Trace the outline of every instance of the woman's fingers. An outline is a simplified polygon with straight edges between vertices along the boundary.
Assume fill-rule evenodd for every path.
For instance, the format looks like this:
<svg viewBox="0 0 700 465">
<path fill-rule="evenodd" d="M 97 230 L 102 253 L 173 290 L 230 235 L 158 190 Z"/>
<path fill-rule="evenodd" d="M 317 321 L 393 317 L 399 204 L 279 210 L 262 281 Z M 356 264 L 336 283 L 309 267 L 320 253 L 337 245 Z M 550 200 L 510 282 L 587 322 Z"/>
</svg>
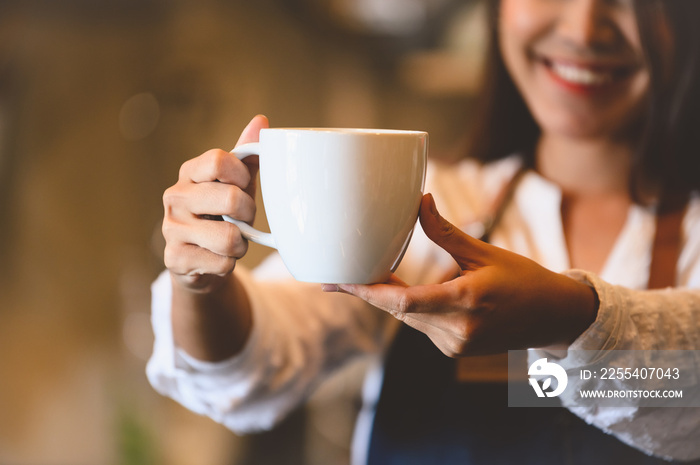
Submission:
<svg viewBox="0 0 700 465">
<path fill-rule="evenodd" d="M 184 163 L 181 167 L 177 183 L 166 190 L 163 196 L 164 211 L 163 234 L 166 240 L 165 255 L 165 264 L 178 281 L 193 289 L 206 289 L 209 285 L 232 272 L 238 259 L 245 255 L 248 245 L 237 226 L 224 221 L 215 221 L 210 218 L 226 215 L 251 223 L 255 217 L 256 207 L 254 199 L 258 161 L 256 157 L 248 157 L 243 162 L 230 152 L 219 149 L 213 149 Z M 243 131 L 237 145 L 258 141 L 260 129 L 268 126 L 267 118 L 257 115 Z"/>
<path fill-rule="evenodd" d="M 263 115 L 257 115 L 249 123 L 242 133 L 236 145 L 236 147 L 246 143 L 255 142 L 259 141 L 259 134 L 260 130 L 269 127 L 269 120 Z M 248 156 L 243 160 L 243 164 L 247 167 L 252 180 L 255 180 L 259 169 L 259 156 Z M 253 198 L 255 198 L 256 194 L 257 183 L 253 181 L 248 184 L 248 187 L 244 188 L 245 192 L 249 194 Z"/>
<path fill-rule="evenodd" d="M 235 185 L 243 189 L 247 188 L 255 174 L 251 172 L 251 167 L 257 168 L 257 162 L 245 163 L 229 152 L 221 149 L 212 149 L 199 156 L 185 162 L 180 169 L 180 181 L 188 181 L 196 183 L 216 181 Z M 265 116 L 259 115 L 252 119 L 243 131 L 236 145 L 237 146 L 247 143 L 258 141 L 260 129 L 269 127 L 268 121 Z"/>
<path fill-rule="evenodd" d="M 181 167 L 179 175 L 180 182 L 190 182 L 197 183 L 217 181 L 224 183 L 235 185 L 241 188 L 245 188 L 251 183 L 251 174 L 247 166 L 232 153 L 219 149 L 212 149 L 199 156 L 185 162 Z"/>
<path fill-rule="evenodd" d="M 400 315 L 395 315 L 396 318 L 415 329 L 425 334 L 441 352 L 447 356 L 452 357 L 464 356 L 467 352 L 468 348 L 468 341 L 444 329 L 429 322 L 424 321 L 422 318 L 425 314 L 402 314 Z"/>
<path fill-rule="evenodd" d="M 481 241 L 472 237 L 465 233 L 442 217 L 437 210 L 432 194 L 427 194 L 422 197 L 419 217 L 422 228 L 427 236 L 434 242 L 449 253 L 456 261 L 462 270 L 471 270 L 483 266 L 483 259 L 489 246 Z"/>
<path fill-rule="evenodd" d="M 182 276 L 205 275 L 215 275 L 222 276 L 231 272 L 235 266 L 236 260 L 244 256 L 248 248 L 248 242 L 241 236 L 240 232 L 236 226 L 227 222 L 198 219 L 187 222 L 179 222 L 174 218 L 165 217 L 163 224 L 163 234 L 166 240 L 166 244 L 164 256 L 166 266 L 171 272 Z"/>
<path fill-rule="evenodd" d="M 470 331 L 469 320 L 469 314 L 474 308 L 475 303 L 469 287 L 464 282 L 467 278 L 462 277 L 442 284 L 415 286 L 410 287 L 403 285 L 386 284 L 366 285 L 338 285 L 345 292 L 350 293 L 391 314 L 396 318 L 419 329 L 419 326 L 425 325 L 461 338 L 467 337 Z"/>
<path fill-rule="evenodd" d="M 242 258 L 248 250 L 248 243 L 241 235 L 240 231 L 236 225 L 227 222 L 199 219 L 194 222 L 184 223 L 168 220 L 163 222 L 163 234 L 168 242 L 180 243 L 194 245 L 210 251 L 218 255 L 235 258 Z"/>
<path fill-rule="evenodd" d="M 410 314 L 433 313 L 442 313 L 451 312 L 456 302 L 463 302 L 466 293 L 453 280 L 445 283 L 429 285 L 409 286 L 402 284 L 394 284 L 388 283 L 369 285 L 342 284 L 337 286 L 343 291 L 354 295 L 381 309 L 391 313 Z"/>
<path fill-rule="evenodd" d="M 427 335 L 444 354 L 451 357 L 463 356 L 470 353 L 490 353 L 499 345 L 483 338 L 483 318 L 490 309 L 486 307 L 474 307 L 473 298 L 466 290 L 459 290 L 456 282 L 463 277 L 441 285 L 406 287 L 391 284 L 365 285 L 338 285 L 345 292 L 350 293 L 388 312 L 397 319 Z"/>
<path fill-rule="evenodd" d="M 204 215 L 227 215 L 245 222 L 251 222 L 255 219 L 256 207 L 255 200 L 238 187 L 223 183 L 210 182 L 206 183 L 184 185 L 173 194 L 181 197 L 176 201 L 180 208 L 197 217 Z"/>
<path fill-rule="evenodd" d="M 170 242 L 166 245 L 164 257 L 165 264 L 168 269 L 175 274 L 181 276 L 212 275 L 223 276 L 233 271 L 236 263 L 236 257 L 220 255 L 191 243 L 177 242 Z"/>
<path fill-rule="evenodd" d="M 236 144 L 236 147 L 243 144 L 253 142 L 257 142 L 259 139 L 259 134 L 260 130 L 269 127 L 269 122 L 266 116 L 262 115 L 256 115 L 248 124 L 244 129 L 241 134 Z"/>
<path fill-rule="evenodd" d="M 168 189 L 164 195 L 165 214 L 163 224 L 163 234 L 166 240 L 166 253 L 169 257 L 166 264 L 175 273 L 184 274 L 208 272 L 212 274 L 220 274 L 222 270 L 233 270 L 234 259 L 243 257 L 247 251 L 248 245 L 237 226 L 227 222 L 207 220 L 205 215 L 215 215 L 228 214 L 244 221 L 252 221 L 255 214 L 255 201 L 237 187 L 220 183 L 209 182 L 198 184 L 179 184 Z M 198 252 L 197 248 L 204 249 Z"/>
</svg>

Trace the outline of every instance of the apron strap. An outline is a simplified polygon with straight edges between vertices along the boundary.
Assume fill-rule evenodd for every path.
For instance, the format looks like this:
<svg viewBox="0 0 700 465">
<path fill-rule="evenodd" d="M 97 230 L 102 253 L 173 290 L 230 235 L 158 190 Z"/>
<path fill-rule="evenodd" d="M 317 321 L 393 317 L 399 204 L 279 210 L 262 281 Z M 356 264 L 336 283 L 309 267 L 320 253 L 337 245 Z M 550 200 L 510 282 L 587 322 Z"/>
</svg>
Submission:
<svg viewBox="0 0 700 465">
<path fill-rule="evenodd" d="M 673 199 L 667 198 L 661 201 L 656 216 L 656 230 L 653 242 L 649 276 L 647 289 L 657 289 L 674 286 L 676 282 L 676 270 L 683 240 L 683 220 L 689 200 L 689 194 L 687 193 L 680 197 Z"/>
</svg>

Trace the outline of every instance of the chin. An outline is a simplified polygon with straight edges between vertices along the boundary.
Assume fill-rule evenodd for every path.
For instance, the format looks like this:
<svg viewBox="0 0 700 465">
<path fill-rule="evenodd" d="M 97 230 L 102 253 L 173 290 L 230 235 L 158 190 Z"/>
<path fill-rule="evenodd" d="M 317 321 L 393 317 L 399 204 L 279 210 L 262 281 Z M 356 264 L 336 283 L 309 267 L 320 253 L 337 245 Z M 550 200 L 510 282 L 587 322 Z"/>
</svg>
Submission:
<svg viewBox="0 0 700 465">
<path fill-rule="evenodd" d="M 563 138 L 570 139 L 575 139 L 582 142 L 610 138 L 608 139 L 613 139 L 608 130 L 603 130 L 602 128 L 592 127 L 582 127 L 561 127 L 552 129 L 547 131 L 550 134 L 556 135 Z"/>
<path fill-rule="evenodd" d="M 580 139 L 590 139 L 613 138 L 614 130 L 611 124 L 605 124 L 605 120 L 589 115 L 585 116 L 557 113 L 553 114 L 551 112 L 547 118 L 538 118 L 539 125 L 543 133 L 569 138 Z"/>
</svg>

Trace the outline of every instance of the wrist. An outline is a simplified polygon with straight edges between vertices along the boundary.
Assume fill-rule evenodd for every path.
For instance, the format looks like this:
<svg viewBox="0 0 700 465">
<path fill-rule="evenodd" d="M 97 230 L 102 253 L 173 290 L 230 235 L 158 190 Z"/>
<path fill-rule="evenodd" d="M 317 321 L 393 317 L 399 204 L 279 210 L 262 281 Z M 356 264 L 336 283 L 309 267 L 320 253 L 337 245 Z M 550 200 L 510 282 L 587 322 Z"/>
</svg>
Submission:
<svg viewBox="0 0 700 465">
<path fill-rule="evenodd" d="M 252 328 L 252 310 L 245 290 L 238 279 L 231 273 L 223 277 L 216 276 L 216 286 L 207 290 L 206 286 L 193 290 L 180 286 L 174 277 L 171 315 L 174 343 L 193 357 L 205 361 L 218 361 L 227 359 L 236 354 L 243 348 Z"/>
<path fill-rule="evenodd" d="M 567 305 L 563 309 L 562 315 L 565 319 L 563 326 L 564 330 L 560 342 L 569 346 L 589 328 L 596 320 L 600 303 L 598 295 L 596 291 L 593 287 L 569 277 L 562 275 L 560 276 L 568 281 Z"/>
<path fill-rule="evenodd" d="M 210 274 L 201 274 L 181 275 L 171 272 L 170 273 L 173 287 L 181 291 L 194 294 L 209 294 L 217 291 L 226 283 L 227 279 L 230 275 L 221 276 Z"/>
</svg>

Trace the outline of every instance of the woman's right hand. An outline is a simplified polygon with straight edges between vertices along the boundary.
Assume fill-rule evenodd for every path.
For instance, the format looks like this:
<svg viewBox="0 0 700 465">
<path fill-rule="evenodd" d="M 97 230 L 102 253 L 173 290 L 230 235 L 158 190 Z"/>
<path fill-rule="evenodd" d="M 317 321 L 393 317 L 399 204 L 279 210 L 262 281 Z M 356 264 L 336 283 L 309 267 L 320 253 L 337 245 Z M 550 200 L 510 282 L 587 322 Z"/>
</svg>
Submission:
<svg viewBox="0 0 700 465">
<path fill-rule="evenodd" d="M 163 196 L 164 208 L 163 233 L 166 243 L 164 256 L 165 264 L 175 281 L 190 291 L 208 292 L 219 287 L 233 270 L 237 260 L 245 255 L 248 245 L 237 226 L 224 221 L 215 221 L 223 214 L 252 224 L 256 212 L 255 195 L 258 157 L 247 157 L 243 162 L 228 151 L 213 149 L 184 163 L 181 167 L 177 183 L 166 190 Z M 236 145 L 258 141 L 260 129 L 268 127 L 268 119 L 258 114 L 245 128 Z"/>
</svg>

